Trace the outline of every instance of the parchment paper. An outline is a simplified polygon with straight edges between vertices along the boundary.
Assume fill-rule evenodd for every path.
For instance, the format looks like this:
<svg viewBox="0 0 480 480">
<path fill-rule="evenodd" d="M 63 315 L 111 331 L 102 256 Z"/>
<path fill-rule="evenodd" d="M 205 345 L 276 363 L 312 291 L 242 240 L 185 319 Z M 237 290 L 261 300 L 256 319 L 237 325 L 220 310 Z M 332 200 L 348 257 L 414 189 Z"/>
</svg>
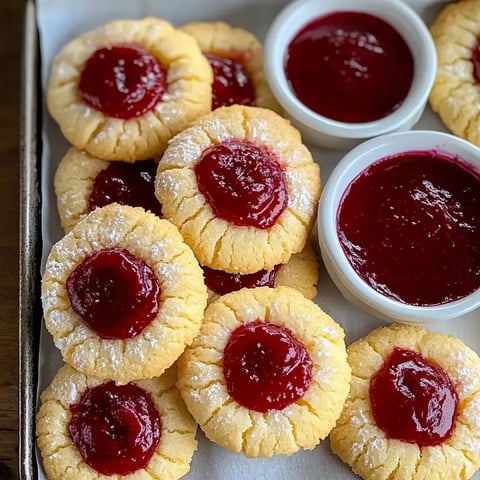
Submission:
<svg viewBox="0 0 480 480">
<path fill-rule="evenodd" d="M 86 0 L 79 1 L 59 0 L 37 0 L 37 13 L 40 32 L 42 63 L 42 80 L 45 85 L 53 55 L 68 41 L 79 34 L 113 19 L 124 18 L 139 18 L 150 15 L 166 18 L 176 25 L 192 21 L 223 20 L 233 25 L 253 31 L 261 41 L 274 17 L 288 1 L 282 0 Z M 248 459 L 241 455 L 233 454 L 210 442 L 198 431 L 199 448 L 194 456 L 190 473 L 185 476 L 185 480 L 309 480 L 313 479 L 350 480 L 357 478 L 341 461 L 330 452 L 327 439 L 312 451 L 305 451 L 289 456 L 282 456 L 269 459 Z M 61 238 L 63 232 L 59 223 L 53 189 L 53 172 L 68 147 L 59 130 L 43 108 L 42 202 L 42 229 L 44 245 L 44 260 L 54 242 Z M 330 280 L 322 265 L 316 302 L 345 329 L 347 344 L 366 334 L 384 323 L 361 312 L 346 302 Z M 427 326 L 431 329 L 456 335 L 476 351 L 480 353 L 480 310 L 458 320 Z M 39 392 L 47 387 L 61 364 L 61 357 L 48 333 L 42 330 L 39 361 Z M 312 147 L 312 152 L 321 169 L 322 184 L 325 183 L 333 167 L 345 152 L 327 151 Z M 439 0 L 405 0 L 421 14 L 428 25 L 444 2 Z M 427 108 L 416 128 L 446 131 L 439 119 Z M 46 480 L 40 466 L 40 480 Z M 480 472 L 473 479 L 480 480 Z"/>
</svg>

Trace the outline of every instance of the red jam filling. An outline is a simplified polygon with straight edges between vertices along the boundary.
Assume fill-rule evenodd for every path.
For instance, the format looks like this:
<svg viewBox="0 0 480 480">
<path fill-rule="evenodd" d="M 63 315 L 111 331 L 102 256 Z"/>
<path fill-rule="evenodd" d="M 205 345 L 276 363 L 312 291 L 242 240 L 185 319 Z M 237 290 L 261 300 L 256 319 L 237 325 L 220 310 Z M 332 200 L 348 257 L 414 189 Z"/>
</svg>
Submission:
<svg viewBox="0 0 480 480">
<path fill-rule="evenodd" d="M 166 76 L 166 70 L 153 55 L 141 47 L 133 45 L 115 45 L 96 50 L 87 60 L 80 76 L 79 91 L 81 97 L 87 105 L 111 117 L 128 119 L 140 116 L 153 109 L 161 100 L 167 89 Z"/>
<path fill-rule="evenodd" d="M 369 393 L 372 407 L 372 412 L 377 426 L 390 438 L 416 444 L 421 447 L 432 446 L 440 444 L 450 437 L 454 428 L 457 411 L 458 398 L 453 384 L 449 376 L 442 368 L 428 360 L 419 353 L 399 348 L 394 348 L 393 352 L 380 369 L 371 380 Z"/>
<path fill-rule="evenodd" d="M 161 206 L 154 194 L 154 182 L 156 173 L 157 165 L 153 160 L 132 163 L 120 162 L 112 162 L 96 176 L 92 190 L 89 199 L 89 211 L 113 203 L 117 203 L 137 207 L 142 207 L 161 217 Z"/>
<path fill-rule="evenodd" d="M 339 11 L 317 18 L 305 26 L 294 38 L 289 45 L 285 65 L 286 74 L 297 98 L 310 109 L 317 113 L 334 120 L 353 123 L 374 121 L 384 117 L 397 109 L 407 96 L 413 80 L 414 64 L 410 49 L 399 33 L 383 20 L 365 13 L 345 11 Z"/>
<path fill-rule="evenodd" d="M 480 83 L 480 39 L 477 44 L 472 53 L 472 59 L 471 59 L 473 66 L 473 74 L 475 79 L 477 83 Z"/>
<path fill-rule="evenodd" d="M 123 248 L 113 248 L 90 253 L 85 258 L 73 271 L 69 276 L 66 283 L 67 292 L 72 308 L 83 320 L 91 330 L 104 339 L 122 339 L 133 338 L 143 331 L 158 314 L 160 307 L 160 288 L 158 279 L 152 269 L 142 260 L 137 258 Z"/>
<path fill-rule="evenodd" d="M 86 463 L 100 474 L 107 475 L 126 475 L 146 467 L 158 446 L 161 435 L 161 420 L 158 412 L 149 393 L 134 384 L 117 386 L 113 381 L 85 391 L 78 404 L 70 404 L 71 419 L 68 425 L 68 430 L 71 438 Z"/>
<path fill-rule="evenodd" d="M 225 57 L 212 53 L 206 53 L 205 55 L 209 62 L 212 68 L 214 76 L 212 88 L 212 110 L 222 106 L 228 106 L 234 104 L 248 105 L 252 106 L 255 105 L 255 90 L 251 78 L 242 63 L 232 58 Z"/>
<path fill-rule="evenodd" d="M 254 288 L 263 286 L 274 287 L 276 274 L 280 266 L 276 266 L 271 270 L 263 270 L 250 274 L 230 273 L 219 270 L 215 270 L 205 266 L 202 266 L 206 286 L 218 295 L 222 295 L 245 288 Z"/>
<path fill-rule="evenodd" d="M 288 196 L 285 175 L 280 165 L 266 148 L 257 146 L 247 141 L 230 140 L 206 149 L 195 166 L 195 171 L 198 187 L 216 216 L 236 225 L 267 229 L 274 225 L 287 206 Z"/>
<path fill-rule="evenodd" d="M 469 169 L 458 160 L 436 151 L 407 152 L 380 160 L 363 171 L 348 187 L 341 202 L 337 216 L 337 231 L 344 252 L 353 268 L 372 288 L 385 295 L 407 304 L 423 306 L 442 304 L 462 298 L 480 288 L 480 173 Z"/>
<path fill-rule="evenodd" d="M 276 409 L 281 410 L 302 397 L 308 389 L 311 381 L 313 363 L 304 345 L 296 339 L 291 331 L 285 327 L 259 321 L 254 321 L 240 326 L 231 333 L 224 350 L 223 365 L 223 371 L 229 395 L 236 401 L 245 408 L 263 413 Z"/>
</svg>

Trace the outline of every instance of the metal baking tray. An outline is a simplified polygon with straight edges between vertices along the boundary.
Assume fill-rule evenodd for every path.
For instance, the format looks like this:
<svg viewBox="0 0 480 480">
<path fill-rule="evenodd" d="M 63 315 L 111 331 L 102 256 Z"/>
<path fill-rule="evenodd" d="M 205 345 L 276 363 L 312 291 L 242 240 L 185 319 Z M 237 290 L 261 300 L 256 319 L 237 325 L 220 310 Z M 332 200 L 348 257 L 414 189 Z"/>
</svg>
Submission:
<svg viewBox="0 0 480 480">
<path fill-rule="evenodd" d="M 41 230 L 41 212 L 40 185 L 41 157 L 40 124 L 41 120 L 40 107 L 40 61 L 34 0 L 28 0 L 25 5 L 21 88 L 22 96 L 21 100 L 20 183 L 20 194 L 19 311 L 19 476 L 20 480 L 35 480 L 38 476 L 35 455 L 35 402 L 37 378 L 37 361 L 42 317 L 40 299 Z"/>
<path fill-rule="evenodd" d="M 42 213 L 42 197 L 41 174 L 48 166 L 48 158 L 42 161 L 42 153 L 47 158 L 48 136 L 44 133 L 46 146 L 42 147 L 42 131 L 48 129 L 49 122 L 47 117 L 43 117 L 41 78 L 41 53 L 38 28 L 43 25 L 37 19 L 41 1 L 26 0 L 25 8 L 24 41 L 22 72 L 20 194 L 20 227 L 19 342 L 19 479 L 24 480 L 37 480 L 43 477 L 37 463 L 35 443 L 35 420 L 37 388 L 42 379 L 39 375 L 39 355 L 42 351 L 41 334 L 42 315 L 40 297 L 42 246 L 48 246 L 50 240 Z M 377 321 L 359 312 L 342 300 L 322 267 L 319 303 L 324 310 L 338 320 L 351 326 L 347 331 L 347 344 L 379 325 Z M 279 480 L 287 478 L 308 478 L 318 474 L 319 467 L 328 477 L 328 469 L 322 459 L 322 451 L 317 450 L 314 456 L 316 460 L 309 466 L 311 474 L 297 475 L 308 461 L 305 453 L 293 458 L 295 474 L 272 468 L 272 464 L 261 460 L 249 462 L 250 473 L 242 471 L 251 478 L 262 478 L 264 469 Z M 236 20 L 241 16 L 243 23 L 250 22 L 251 15 L 239 7 L 229 10 L 227 6 L 236 4 L 236 0 L 218 2 L 205 0 L 205 4 L 211 5 L 225 13 L 220 14 L 225 21 Z M 478 339 L 478 325 L 471 327 L 472 322 L 461 321 L 455 326 L 441 325 L 435 328 L 474 342 Z M 150 14 L 173 10 L 179 14 L 174 17 L 178 24 L 190 13 L 189 9 L 180 9 L 171 2 L 154 1 L 156 8 Z M 421 5 L 427 18 L 431 18 L 444 0 L 404 0 L 408 3 Z M 443 128 L 437 117 L 427 111 L 417 128 L 436 129 Z M 117 0 L 97 2 L 102 14 L 98 16 L 87 10 L 89 21 L 99 21 L 104 18 L 107 4 L 117 7 Z M 265 5 L 273 2 L 248 0 L 249 6 L 258 10 L 255 20 L 260 21 L 265 10 Z M 335 463 L 339 470 L 333 478 L 337 480 L 353 478 L 351 471 L 339 461 Z M 333 153 L 326 153 L 322 182 L 337 160 Z M 62 13 L 85 9 L 82 2 L 71 2 L 69 6 L 62 7 Z M 118 3 L 138 7 L 138 15 L 145 14 L 141 6 L 151 2 L 144 0 L 129 3 L 125 0 Z M 216 464 L 224 453 L 219 447 L 210 453 Z M 183 0 L 190 7 L 199 7 L 199 0 Z M 67 23 L 69 34 L 79 26 Z M 237 468 L 244 467 L 243 458 L 239 455 Z M 198 14 L 207 18 L 209 10 Z M 210 478 L 225 478 L 211 473 Z M 280 4 L 288 0 L 274 0 Z M 196 460 L 198 467 L 201 460 L 198 456 Z M 474 318 L 479 319 L 479 311 Z"/>
</svg>

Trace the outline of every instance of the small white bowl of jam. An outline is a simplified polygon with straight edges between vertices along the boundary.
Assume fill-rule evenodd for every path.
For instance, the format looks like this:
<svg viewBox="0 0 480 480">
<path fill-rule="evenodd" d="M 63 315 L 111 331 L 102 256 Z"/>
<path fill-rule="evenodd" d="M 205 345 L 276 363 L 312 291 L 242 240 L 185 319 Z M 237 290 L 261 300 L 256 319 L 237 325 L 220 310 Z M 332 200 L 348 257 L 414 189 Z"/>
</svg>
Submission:
<svg viewBox="0 0 480 480">
<path fill-rule="evenodd" d="M 305 140 L 327 148 L 350 148 L 369 138 L 391 132 L 408 130 L 418 121 L 424 109 L 434 80 L 436 68 L 436 51 L 428 29 L 419 15 L 401 0 L 298 0 L 281 11 L 268 30 L 264 46 L 264 60 L 266 75 L 272 91 L 294 125 L 302 131 Z"/>
<path fill-rule="evenodd" d="M 412 323 L 420 323 L 457 318 L 480 307 L 480 149 L 464 140 L 445 133 L 430 131 L 410 131 L 384 135 L 368 140 L 347 153 L 334 169 L 326 183 L 320 202 L 318 217 L 318 236 L 323 261 L 332 279 L 344 296 L 367 312 L 385 320 Z"/>
</svg>

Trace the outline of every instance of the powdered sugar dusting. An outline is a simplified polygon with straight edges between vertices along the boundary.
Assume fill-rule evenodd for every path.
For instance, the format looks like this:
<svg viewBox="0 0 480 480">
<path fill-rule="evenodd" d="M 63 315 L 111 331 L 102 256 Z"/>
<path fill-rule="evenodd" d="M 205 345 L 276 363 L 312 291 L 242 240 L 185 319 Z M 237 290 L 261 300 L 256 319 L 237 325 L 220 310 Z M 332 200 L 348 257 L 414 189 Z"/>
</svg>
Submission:
<svg viewBox="0 0 480 480">
<path fill-rule="evenodd" d="M 179 138 L 172 141 L 170 148 L 171 148 L 171 158 L 168 153 L 165 160 L 169 163 L 174 163 L 181 166 L 188 166 L 193 164 L 202 154 L 204 146 L 197 141 L 199 137 L 203 139 L 205 133 L 198 127 L 192 127 L 187 130 L 189 135 L 184 134 Z"/>
<path fill-rule="evenodd" d="M 178 194 L 180 190 L 179 184 L 173 175 L 170 175 L 168 171 L 167 172 L 163 172 L 157 175 L 155 188 L 159 196 L 162 196 L 163 193 L 167 193 L 171 196 L 173 201 L 176 201 L 178 198 Z"/>
<path fill-rule="evenodd" d="M 255 120 L 248 123 L 249 134 L 248 138 L 256 143 L 267 145 L 272 142 L 272 123 L 266 119 L 256 117 Z"/>
<path fill-rule="evenodd" d="M 268 420 L 269 434 L 276 436 L 280 436 L 284 435 L 293 434 L 293 429 L 291 424 L 286 417 L 288 416 L 288 406 L 287 409 L 282 410 L 284 411 L 273 410 L 268 413 Z"/>
<path fill-rule="evenodd" d="M 173 262 L 171 263 L 161 263 L 157 264 L 156 269 L 161 281 L 162 280 L 165 281 L 173 280 L 177 276 L 182 274 L 183 270 L 181 264 L 178 262 Z"/>
<path fill-rule="evenodd" d="M 289 184 L 289 191 L 292 192 L 289 196 L 289 207 L 295 211 L 300 213 L 303 215 L 311 216 L 315 213 L 314 211 L 316 203 L 312 194 L 306 189 L 303 175 L 297 170 L 288 169 L 286 172 L 287 183 Z"/>
<path fill-rule="evenodd" d="M 62 351 L 73 345 L 79 345 L 83 344 L 86 340 L 94 335 L 92 331 L 81 321 L 72 332 L 63 338 L 56 339 L 55 343 L 58 348 Z M 87 353 L 84 354 L 87 355 Z"/>
<path fill-rule="evenodd" d="M 457 347 L 455 350 L 451 349 L 448 353 L 445 363 L 450 371 L 453 371 L 456 382 L 457 393 L 462 397 L 468 396 L 472 393 L 480 389 L 480 372 L 479 363 L 477 358 L 474 359 L 474 363 L 472 365 L 472 356 L 469 351 L 464 351 Z"/>
<path fill-rule="evenodd" d="M 68 406 L 72 404 L 76 404 L 80 399 L 83 392 L 83 385 L 78 385 L 76 381 L 69 381 L 67 382 L 63 381 L 55 382 L 54 388 L 55 394 L 60 401 L 64 406 Z"/>
<path fill-rule="evenodd" d="M 365 454 L 364 462 L 369 468 L 374 469 L 378 466 L 378 459 L 383 458 L 383 454 L 381 454 L 387 450 L 387 442 L 382 436 L 376 436 L 370 443 Z"/>
<path fill-rule="evenodd" d="M 150 246 L 151 259 L 153 263 L 154 262 L 164 261 L 167 259 L 168 245 L 172 242 L 167 238 L 164 239 L 159 241 L 153 241 Z"/>
</svg>

